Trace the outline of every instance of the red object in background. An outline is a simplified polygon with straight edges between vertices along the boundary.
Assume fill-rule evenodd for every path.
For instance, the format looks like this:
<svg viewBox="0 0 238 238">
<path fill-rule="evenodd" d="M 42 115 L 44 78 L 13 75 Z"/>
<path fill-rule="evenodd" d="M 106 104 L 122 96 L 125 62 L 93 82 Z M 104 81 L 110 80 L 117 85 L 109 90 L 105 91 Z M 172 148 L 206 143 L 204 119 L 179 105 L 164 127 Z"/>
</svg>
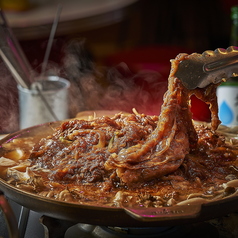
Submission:
<svg viewBox="0 0 238 238">
<path fill-rule="evenodd" d="M 166 81 L 168 78 L 171 66 L 170 60 L 175 58 L 179 53 L 187 53 L 189 54 L 194 53 L 190 50 L 186 49 L 182 47 L 170 46 L 162 45 L 160 46 L 156 46 L 144 47 L 127 51 L 117 53 L 106 58 L 104 62 L 107 66 L 112 67 L 117 65 L 122 62 L 126 63 L 129 68 L 133 73 L 137 73 L 142 70 L 151 70 L 159 72 L 163 77 Z M 207 104 L 198 99 L 194 95 L 191 98 L 191 110 L 193 114 L 193 119 L 203 121 L 209 122 L 211 118 L 209 107 Z"/>
<path fill-rule="evenodd" d="M 160 73 L 167 79 L 171 68 L 170 59 L 174 59 L 179 53 L 186 53 L 191 54 L 189 53 L 193 53 L 187 49 L 180 47 L 161 45 L 163 46 L 155 46 L 143 47 L 135 49 L 117 53 L 106 58 L 105 61 L 106 65 L 113 66 L 117 65 L 118 63 L 125 62 L 131 70 L 135 73 L 141 70 L 154 70 Z"/>
<path fill-rule="evenodd" d="M 191 99 L 191 111 L 193 114 L 193 119 L 195 120 L 209 122 L 211 121 L 211 114 L 209 108 L 209 106 L 205 103 L 201 101 L 201 100 L 194 96 L 192 96 Z"/>
</svg>

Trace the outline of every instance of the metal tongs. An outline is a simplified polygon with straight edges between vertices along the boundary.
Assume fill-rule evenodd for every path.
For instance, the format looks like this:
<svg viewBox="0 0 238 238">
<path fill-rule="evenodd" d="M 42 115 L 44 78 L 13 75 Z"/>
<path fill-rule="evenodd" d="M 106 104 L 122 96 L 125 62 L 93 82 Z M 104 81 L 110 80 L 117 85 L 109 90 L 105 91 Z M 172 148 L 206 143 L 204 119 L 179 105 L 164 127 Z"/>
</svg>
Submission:
<svg viewBox="0 0 238 238">
<path fill-rule="evenodd" d="M 231 46 L 226 49 L 219 48 L 214 51 L 209 51 L 211 50 L 206 51 L 201 54 L 195 53 L 188 55 L 186 59 L 182 60 L 179 64 L 178 69 L 174 76 L 178 77 L 181 80 L 184 86 L 188 89 L 192 90 L 198 87 L 203 88 L 207 86 L 212 83 L 215 84 L 225 81 L 232 77 L 238 76 L 238 47 Z"/>
</svg>

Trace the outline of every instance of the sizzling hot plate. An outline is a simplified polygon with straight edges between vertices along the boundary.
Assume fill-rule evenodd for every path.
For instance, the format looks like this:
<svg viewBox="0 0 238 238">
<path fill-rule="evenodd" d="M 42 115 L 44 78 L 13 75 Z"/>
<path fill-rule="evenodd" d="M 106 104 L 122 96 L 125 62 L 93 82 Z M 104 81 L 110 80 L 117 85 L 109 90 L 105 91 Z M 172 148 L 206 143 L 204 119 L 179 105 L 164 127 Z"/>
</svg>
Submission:
<svg viewBox="0 0 238 238">
<path fill-rule="evenodd" d="M 178 206 L 157 208 L 131 208 L 103 206 L 93 205 L 79 204 L 61 201 L 56 200 L 27 192 L 9 184 L 1 178 L 0 180 L 0 189 L 4 192 L 7 197 L 21 205 L 32 210 L 55 218 L 77 222 L 99 225 L 127 227 L 143 227 L 166 226 L 171 226 L 196 222 L 203 221 L 226 215 L 233 212 L 238 211 L 238 195 L 220 200 L 203 204 L 198 203 L 189 205 Z M 44 136 L 52 133 L 53 129 L 59 126 L 60 122 L 53 122 L 28 128 L 11 134 L 0 140 L 0 157 L 1 155 L 1 145 L 10 141 L 15 138 L 25 138 L 33 136 L 38 140 Z"/>
</svg>

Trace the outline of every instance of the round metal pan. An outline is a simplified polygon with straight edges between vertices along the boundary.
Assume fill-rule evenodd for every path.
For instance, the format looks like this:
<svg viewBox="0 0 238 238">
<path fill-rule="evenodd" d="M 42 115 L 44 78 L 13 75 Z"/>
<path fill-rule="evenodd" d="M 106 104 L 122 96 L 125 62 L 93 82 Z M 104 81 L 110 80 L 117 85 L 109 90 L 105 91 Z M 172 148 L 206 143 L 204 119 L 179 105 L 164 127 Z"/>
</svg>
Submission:
<svg viewBox="0 0 238 238">
<path fill-rule="evenodd" d="M 222 216 L 238 211 L 238 196 L 229 197 L 224 199 L 209 203 L 167 207 L 155 208 L 136 208 L 116 207 L 93 205 L 79 204 L 60 201 L 45 197 L 39 196 L 35 194 L 27 192 L 9 184 L 4 180 L 0 178 L 0 188 L 8 198 L 29 209 L 56 218 L 76 222 L 98 225 L 116 226 L 125 227 L 143 227 L 170 226 L 179 225 L 198 222 L 207 220 Z M 23 137 L 24 138 L 33 136 L 38 139 L 51 133 L 53 129 L 59 125 L 59 121 L 55 123 L 49 123 L 25 129 L 11 134 L 0 140 L 0 154 L 2 145 L 10 141 L 15 138 Z"/>
</svg>

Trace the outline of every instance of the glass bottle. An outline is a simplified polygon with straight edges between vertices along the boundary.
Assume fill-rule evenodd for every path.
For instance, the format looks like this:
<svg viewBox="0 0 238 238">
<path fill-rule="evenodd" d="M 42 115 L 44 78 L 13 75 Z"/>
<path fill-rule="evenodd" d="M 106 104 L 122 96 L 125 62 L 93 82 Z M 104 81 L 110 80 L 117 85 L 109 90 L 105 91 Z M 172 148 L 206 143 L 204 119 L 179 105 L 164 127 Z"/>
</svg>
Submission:
<svg viewBox="0 0 238 238">
<path fill-rule="evenodd" d="M 218 115 L 223 125 L 230 126 L 237 126 L 238 124 L 238 77 L 232 77 L 227 81 L 223 83 L 218 87 L 217 92 L 219 111 Z M 237 6 L 233 6 L 231 9 L 231 18 L 232 22 L 231 29 L 230 46 L 238 46 L 238 4 Z"/>
<path fill-rule="evenodd" d="M 232 20 L 231 30 L 230 45 L 233 46 L 238 46 L 238 4 L 237 6 L 233 6 L 231 9 L 231 22 Z"/>
</svg>

